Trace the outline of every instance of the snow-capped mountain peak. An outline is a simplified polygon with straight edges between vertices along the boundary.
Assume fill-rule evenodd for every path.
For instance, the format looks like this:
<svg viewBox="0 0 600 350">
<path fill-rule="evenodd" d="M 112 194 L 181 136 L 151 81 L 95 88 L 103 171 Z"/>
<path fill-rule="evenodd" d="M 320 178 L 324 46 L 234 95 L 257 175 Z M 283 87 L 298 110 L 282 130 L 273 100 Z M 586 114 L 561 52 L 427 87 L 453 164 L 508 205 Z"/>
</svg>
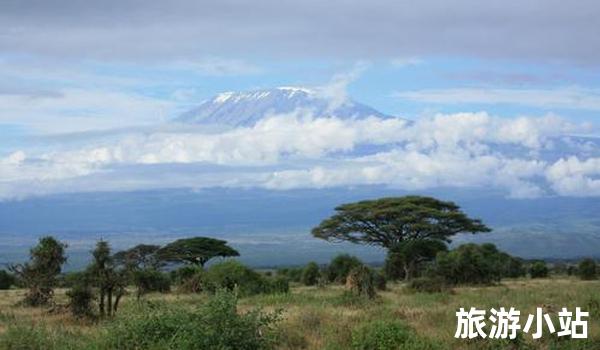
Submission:
<svg viewBox="0 0 600 350">
<path fill-rule="evenodd" d="M 230 91 L 221 93 L 176 118 L 177 122 L 194 124 L 221 125 L 236 127 L 243 126 L 252 126 L 265 117 L 289 113 L 299 109 L 310 111 L 316 117 L 335 117 L 347 119 L 359 119 L 371 116 L 383 118 L 390 117 L 368 106 L 349 100 L 342 104 L 332 107 L 331 101 L 316 90 L 302 87 L 283 86 L 278 88 L 239 92 Z"/>
</svg>

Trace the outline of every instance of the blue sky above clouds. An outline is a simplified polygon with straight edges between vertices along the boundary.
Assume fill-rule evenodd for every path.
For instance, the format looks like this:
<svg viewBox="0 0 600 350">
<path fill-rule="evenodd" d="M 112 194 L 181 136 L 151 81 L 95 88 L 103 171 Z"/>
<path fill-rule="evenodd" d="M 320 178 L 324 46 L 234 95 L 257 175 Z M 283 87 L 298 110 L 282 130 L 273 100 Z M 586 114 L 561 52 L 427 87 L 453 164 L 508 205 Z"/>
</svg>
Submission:
<svg viewBox="0 0 600 350">
<path fill-rule="evenodd" d="M 575 4 L 559 1 L 505 2 L 378 1 L 359 4 L 348 1 L 284 1 L 146 2 L 129 0 L 95 3 L 72 1 L 7 1 L 0 3 L 0 200 L 53 193 L 105 190 L 125 191 L 152 188 L 191 188 L 217 186 L 281 189 L 365 185 L 385 185 L 406 190 L 441 187 L 498 187 L 511 197 L 600 195 L 600 146 L 597 120 L 600 113 L 600 40 L 597 21 L 600 7 L 596 1 L 582 1 Z M 169 125 L 175 117 L 224 91 L 241 91 L 273 88 L 280 86 L 303 86 L 320 92 L 319 97 L 335 101 L 357 100 L 384 113 L 413 121 L 369 119 L 355 121 L 334 115 L 325 120 L 307 110 L 268 118 L 256 125 L 215 132 Z M 357 154 L 357 148 L 373 146 L 373 152 Z"/>
</svg>

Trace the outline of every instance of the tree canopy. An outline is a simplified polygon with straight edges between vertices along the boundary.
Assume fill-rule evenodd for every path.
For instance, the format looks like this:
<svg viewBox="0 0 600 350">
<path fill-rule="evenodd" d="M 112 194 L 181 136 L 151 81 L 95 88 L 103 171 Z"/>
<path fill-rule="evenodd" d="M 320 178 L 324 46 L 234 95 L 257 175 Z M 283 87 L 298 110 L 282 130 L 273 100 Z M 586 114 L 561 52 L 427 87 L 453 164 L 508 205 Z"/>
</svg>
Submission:
<svg viewBox="0 0 600 350">
<path fill-rule="evenodd" d="M 148 269 L 150 268 L 157 269 L 160 265 L 155 253 L 161 248 L 157 245 L 139 244 L 129 249 L 117 252 L 112 256 L 116 264 L 124 266 L 128 269 Z"/>
<path fill-rule="evenodd" d="M 195 238 L 180 239 L 169 244 L 157 251 L 157 257 L 161 260 L 167 262 L 181 262 L 204 266 L 206 262 L 215 257 L 226 257 L 239 256 L 239 252 L 227 245 L 227 241 L 204 237 L 193 237 Z"/>
<path fill-rule="evenodd" d="M 426 239 L 450 242 L 450 237 L 458 233 L 467 232 L 474 233 L 491 231 L 480 220 L 469 218 L 455 203 L 422 196 L 405 196 L 362 201 L 354 203 L 344 204 L 335 208 L 336 213 L 311 231 L 314 237 L 336 242 L 346 241 L 390 248 L 404 241 Z"/>
</svg>

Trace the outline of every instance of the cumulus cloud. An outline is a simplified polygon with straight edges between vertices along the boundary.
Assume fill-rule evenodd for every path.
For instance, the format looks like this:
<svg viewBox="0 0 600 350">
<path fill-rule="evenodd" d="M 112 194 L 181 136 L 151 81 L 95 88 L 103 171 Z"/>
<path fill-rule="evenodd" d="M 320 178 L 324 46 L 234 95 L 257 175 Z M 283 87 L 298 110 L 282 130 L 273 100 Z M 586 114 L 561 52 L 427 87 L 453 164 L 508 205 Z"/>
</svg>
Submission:
<svg viewBox="0 0 600 350">
<path fill-rule="evenodd" d="M 63 191 L 124 190 L 155 188 L 228 186 L 233 187 L 263 187 L 271 189 L 312 188 L 364 185 L 382 185 L 403 189 L 419 190 L 440 187 L 470 187 L 503 189 L 508 196 L 521 198 L 555 194 L 564 195 L 600 195 L 600 182 L 594 178 L 600 170 L 600 144 L 594 139 L 570 135 L 588 131 L 587 126 L 572 124 L 552 115 L 541 117 L 499 118 L 482 113 L 441 114 L 411 122 L 400 119 L 383 119 L 372 117 L 363 119 L 319 118 L 306 111 L 299 110 L 289 114 L 269 116 L 253 126 L 219 131 L 189 128 L 175 128 L 142 132 L 129 132 L 106 139 L 100 137 L 87 145 L 76 144 L 51 151 L 41 152 L 17 151 L 0 158 L 0 197 L 6 198 Z M 575 157 L 584 153 L 592 155 L 584 160 Z"/>
<path fill-rule="evenodd" d="M 577 156 L 572 156 L 560 159 L 546 169 L 546 176 L 552 187 L 559 195 L 579 196 L 596 196 L 600 195 L 600 158 L 589 158 L 581 161 Z"/>
</svg>

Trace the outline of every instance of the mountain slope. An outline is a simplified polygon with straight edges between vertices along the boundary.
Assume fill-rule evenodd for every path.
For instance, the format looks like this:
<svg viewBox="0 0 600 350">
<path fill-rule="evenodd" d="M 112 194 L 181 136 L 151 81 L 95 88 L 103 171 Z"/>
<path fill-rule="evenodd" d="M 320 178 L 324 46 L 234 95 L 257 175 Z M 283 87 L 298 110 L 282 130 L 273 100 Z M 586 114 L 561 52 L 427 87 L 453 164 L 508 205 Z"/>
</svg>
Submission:
<svg viewBox="0 0 600 350">
<path fill-rule="evenodd" d="M 314 90 L 294 87 L 281 87 L 273 89 L 268 89 L 245 92 L 228 92 L 222 93 L 209 100 L 204 102 L 197 107 L 179 116 L 176 120 L 177 122 L 193 124 L 215 124 L 235 127 L 244 126 L 253 126 L 260 120 L 267 116 L 290 113 L 296 110 L 301 109 L 311 113 L 316 117 L 329 117 L 333 116 L 345 119 L 359 119 L 371 116 L 386 118 L 390 117 L 368 106 L 349 100 L 341 104 L 335 104 L 329 99 L 321 95 Z"/>
</svg>

